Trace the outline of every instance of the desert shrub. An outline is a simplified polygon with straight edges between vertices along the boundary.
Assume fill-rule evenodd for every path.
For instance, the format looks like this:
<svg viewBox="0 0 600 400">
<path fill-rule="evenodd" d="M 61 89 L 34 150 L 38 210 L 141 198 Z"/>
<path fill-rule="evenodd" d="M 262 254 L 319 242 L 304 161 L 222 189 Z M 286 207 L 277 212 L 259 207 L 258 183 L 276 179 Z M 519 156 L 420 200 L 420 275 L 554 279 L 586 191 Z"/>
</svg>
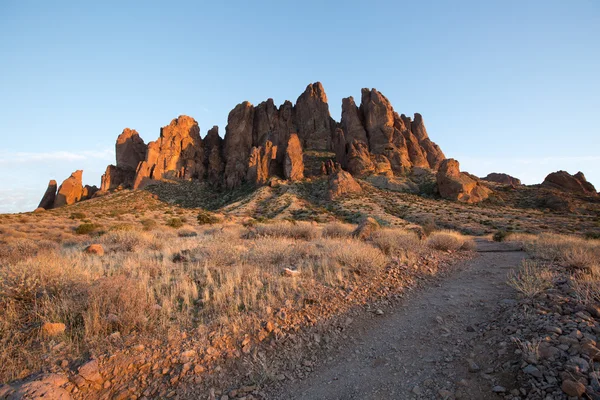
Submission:
<svg viewBox="0 0 600 400">
<path fill-rule="evenodd" d="M 342 267 L 354 273 L 362 275 L 372 273 L 384 267 L 387 262 L 387 258 L 381 250 L 367 243 L 357 240 L 353 240 L 350 242 L 339 242 L 324 248 L 333 260 L 337 261 Z"/>
<path fill-rule="evenodd" d="M 141 225 L 142 224 L 144 230 L 149 231 L 155 229 L 158 225 L 158 223 L 153 219 L 145 219 L 141 221 Z"/>
<path fill-rule="evenodd" d="M 597 240 L 595 239 L 600 239 L 600 232 L 589 231 L 585 233 L 585 237 L 588 239 Z"/>
<path fill-rule="evenodd" d="M 425 243 L 430 247 L 437 250 L 448 251 L 469 250 L 473 250 L 475 246 L 473 240 L 464 236 L 457 232 L 447 230 L 443 230 L 432 233 Z"/>
<path fill-rule="evenodd" d="M 98 230 L 100 227 L 100 225 L 93 223 L 84 223 L 80 225 L 75 229 L 76 234 L 81 234 L 81 235 L 85 234 L 89 234 L 93 232 Z"/>
<path fill-rule="evenodd" d="M 23 239 L 19 238 L 10 242 L 0 245 L 0 261 L 4 260 L 7 263 L 13 263 L 21 261 L 25 259 L 33 257 L 44 251 L 50 251 L 58 248 L 57 244 L 48 240 L 36 241 L 28 239 Z"/>
<path fill-rule="evenodd" d="M 211 225 L 220 222 L 220 219 L 213 214 L 207 211 L 203 210 L 198 213 L 197 217 L 197 221 L 199 225 Z"/>
<path fill-rule="evenodd" d="M 350 237 L 354 229 L 352 225 L 335 222 L 327 223 L 323 228 L 321 233 L 323 237 L 330 238 L 343 238 Z"/>
<path fill-rule="evenodd" d="M 109 229 L 109 231 L 131 231 L 136 230 L 136 226 L 130 223 L 119 223 L 121 224 L 116 224 L 111 226 Z"/>
<path fill-rule="evenodd" d="M 492 235 L 492 239 L 497 242 L 501 242 L 505 241 L 510 234 L 511 233 L 504 230 L 498 230 Z"/>
<path fill-rule="evenodd" d="M 177 232 L 177 233 L 179 237 L 194 237 L 198 236 L 197 232 L 195 230 L 189 229 L 182 229 Z"/>
<path fill-rule="evenodd" d="M 182 227 L 184 223 L 183 222 L 181 219 L 182 218 L 174 217 L 176 218 L 172 218 L 167 221 L 166 225 L 173 228 L 178 228 Z"/>
<path fill-rule="evenodd" d="M 264 237 L 273 237 L 297 239 L 308 240 L 312 240 L 317 238 L 319 234 L 316 226 L 308 222 L 299 222 L 295 223 L 285 222 L 279 222 L 271 224 L 257 225 L 249 236 Z"/>
<path fill-rule="evenodd" d="M 391 229 L 387 228 L 376 231 L 371 234 L 371 240 L 385 255 L 395 255 L 402 251 L 417 251 L 421 246 L 421 242 L 416 233 L 407 231 L 400 229 Z"/>
<path fill-rule="evenodd" d="M 542 293 L 547 289 L 551 288 L 553 284 L 554 273 L 547 267 L 535 261 L 529 260 L 523 260 L 521 266 L 517 269 L 510 272 L 508 276 L 508 284 L 527 297 L 534 297 Z"/>
<path fill-rule="evenodd" d="M 552 262 L 555 261 L 560 263 L 569 268 L 590 270 L 596 267 L 600 261 L 600 243 L 593 240 L 588 240 L 574 236 L 543 233 L 538 236 L 529 236 L 523 239 L 523 248 L 534 257 L 543 260 Z"/>
<path fill-rule="evenodd" d="M 85 213 L 81 212 L 74 212 L 73 214 L 72 212 L 69 218 L 72 219 L 86 219 L 87 217 L 87 215 Z"/>
<path fill-rule="evenodd" d="M 154 237 L 150 234 L 138 231 L 116 231 L 114 232 L 110 232 L 102 237 L 102 243 L 108 245 L 112 250 L 119 251 L 132 252 L 140 249 L 144 247 L 149 247 L 154 240 Z"/>
<path fill-rule="evenodd" d="M 435 221 L 433 217 L 430 216 L 425 219 L 421 225 L 426 236 L 427 235 L 428 236 L 438 229 Z"/>
<path fill-rule="evenodd" d="M 119 331 L 127 334 L 134 331 L 143 332 L 151 329 L 157 318 L 158 310 L 152 292 L 144 281 L 140 279 L 129 278 L 124 275 L 104 277 L 94 282 L 89 289 L 87 307 L 82 311 L 86 337 L 90 338 L 100 336 L 104 336 L 114 331 Z"/>
</svg>

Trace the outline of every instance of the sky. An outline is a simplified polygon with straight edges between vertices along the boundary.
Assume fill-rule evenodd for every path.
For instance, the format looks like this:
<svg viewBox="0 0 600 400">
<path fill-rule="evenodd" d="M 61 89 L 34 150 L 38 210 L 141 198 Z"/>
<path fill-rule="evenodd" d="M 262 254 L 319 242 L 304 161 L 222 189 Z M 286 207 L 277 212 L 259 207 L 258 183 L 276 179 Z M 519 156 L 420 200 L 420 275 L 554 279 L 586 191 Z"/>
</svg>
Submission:
<svg viewBox="0 0 600 400">
<path fill-rule="evenodd" d="M 548 173 L 562 169 L 574 174 L 581 169 L 592 183 L 600 187 L 600 2 L 595 0 L 411 1 L 208 1 L 26 1 L 0 0 L 0 213 L 30 211 L 35 209 L 51 178 L 61 182 L 77 169 L 84 169 L 84 183 L 98 185 L 107 164 L 114 163 L 114 141 L 125 127 L 136 129 L 146 142 L 157 139 L 160 129 L 182 113 L 196 118 L 203 134 L 215 124 L 224 136 L 228 112 L 245 99 L 255 104 L 272 97 L 277 105 L 288 99 L 294 102 L 310 82 L 323 82 L 332 116 L 339 121 L 342 97 L 353 96 L 359 100 L 361 87 L 376 88 L 387 96 L 398 113 L 422 113 L 430 136 L 448 156 L 460 160 L 462 169 L 482 177 L 491 172 L 506 172 L 529 184 L 540 183 Z"/>
</svg>

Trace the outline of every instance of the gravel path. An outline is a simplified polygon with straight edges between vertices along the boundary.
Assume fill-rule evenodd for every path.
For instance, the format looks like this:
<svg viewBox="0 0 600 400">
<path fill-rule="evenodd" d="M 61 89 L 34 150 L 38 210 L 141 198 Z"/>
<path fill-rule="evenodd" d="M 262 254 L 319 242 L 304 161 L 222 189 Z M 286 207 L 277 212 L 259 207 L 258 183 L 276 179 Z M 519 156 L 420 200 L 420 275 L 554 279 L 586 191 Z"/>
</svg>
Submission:
<svg viewBox="0 0 600 400">
<path fill-rule="evenodd" d="M 500 386 L 511 387 L 513 376 L 504 376 L 491 366 L 498 363 L 504 350 L 493 337 L 494 316 L 498 308 L 513 301 L 515 293 L 506 283 L 507 272 L 519 265 L 525 254 L 504 244 L 478 240 L 477 248 L 480 253 L 456 273 L 436 285 L 423 289 L 389 310 L 374 322 L 359 325 L 352 334 L 353 338 L 341 351 L 316 367 L 310 376 L 304 380 L 286 383 L 285 387 L 270 393 L 269 398 L 294 399 L 498 399 L 505 397 L 492 392 Z"/>
</svg>

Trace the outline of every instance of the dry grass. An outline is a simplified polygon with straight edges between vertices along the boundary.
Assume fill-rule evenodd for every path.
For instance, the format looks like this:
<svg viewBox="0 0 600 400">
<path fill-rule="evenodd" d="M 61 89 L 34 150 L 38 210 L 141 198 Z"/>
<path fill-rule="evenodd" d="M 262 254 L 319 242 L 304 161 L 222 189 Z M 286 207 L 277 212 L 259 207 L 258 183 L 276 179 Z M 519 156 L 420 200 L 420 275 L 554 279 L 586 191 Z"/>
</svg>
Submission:
<svg viewBox="0 0 600 400">
<path fill-rule="evenodd" d="M 457 232 L 446 230 L 433 232 L 427 239 L 426 244 L 433 249 L 445 251 L 474 250 L 475 245 L 472 239 L 464 236 Z"/>
<path fill-rule="evenodd" d="M 287 238 L 308 240 L 312 240 L 318 237 L 320 233 L 315 224 L 307 222 L 274 222 L 276 223 L 259 225 L 255 227 L 254 231 L 251 232 L 253 236 L 258 237 Z"/>
<path fill-rule="evenodd" d="M 371 235 L 370 240 L 387 255 L 397 255 L 402 253 L 411 252 L 417 253 L 422 248 L 423 244 L 416 233 L 400 229 L 391 229 L 387 228 L 376 231 Z"/>
<path fill-rule="evenodd" d="M 36 371 L 43 363 L 43 354 L 48 351 L 38 328 L 45 322 L 63 322 L 67 327 L 63 339 L 74 356 L 93 346 L 100 346 L 106 336 L 117 331 L 125 334 L 164 333 L 171 329 L 193 329 L 212 324 L 234 326 L 234 331 L 247 331 L 269 315 L 270 310 L 292 304 L 302 305 L 302 299 L 318 297 L 318 291 L 363 285 L 383 270 L 393 258 L 403 257 L 415 260 L 425 248 L 413 232 L 385 228 L 366 241 L 350 238 L 353 227 L 343 224 L 331 224 L 321 227 L 315 224 L 279 222 L 246 228 L 239 225 L 229 224 L 190 228 L 197 236 L 180 235 L 173 229 L 146 231 L 140 222 L 135 228 L 108 230 L 103 236 L 72 235 L 60 246 L 55 243 L 16 239 L 1 247 L 3 267 L 0 271 L 0 328 L 0 382 L 17 378 L 20 371 Z M 101 243 L 105 249 L 104 257 L 84 254 L 83 249 L 91 243 Z M 282 273 L 285 268 L 298 271 L 298 275 L 291 277 Z M 177 262 L 176 254 L 184 255 L 184 262 Z"/>
<path fill-rule="evenodd" d="M 515 235 L 515 237 L 511 237 L 511 241 L 517 241 L 522 243 L 524 249 L 535 258 L 551 262 L 557 262 L 570 269 L 577 269 L 589 271 L 599 267 L 600 259 L 600 241 L 594 240 L 584 239 L 580 237 L 554 234 L 540 234 L 539 236 L 529 235 Z"/>
<path fill-rule="evenodd" d="M 551 288 L 553 284 L 554 274 L 548 267 L 532 260 L 523 260 L 522 264 L 519 269 L 511 271 L 508 276 L 508 284 L 514 288 L 526 297 L 532 298 L 542 293 L 547 289 Z"/>
</svg>

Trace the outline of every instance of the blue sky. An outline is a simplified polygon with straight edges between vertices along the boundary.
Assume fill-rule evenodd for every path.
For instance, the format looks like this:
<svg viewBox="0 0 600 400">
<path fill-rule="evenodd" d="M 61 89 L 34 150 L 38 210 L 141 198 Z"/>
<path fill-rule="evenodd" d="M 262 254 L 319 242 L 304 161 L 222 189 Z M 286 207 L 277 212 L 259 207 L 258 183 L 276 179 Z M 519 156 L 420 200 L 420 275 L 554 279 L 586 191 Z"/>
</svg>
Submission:
<svg viewBox="0 0 600 400">
<path fill-rule="evenodd" d="M 342 96 L 360 97 L 360 88 L 375 87 L 387 96 L 400 114 L 422 113 L 431 138 L 440 145 L 447 156 L 460 160 L 462 169 L 481 176 L 491 172 L 507 172 L 529 183 L 540 183 L 547 173 L 560 169 L 574 173 L 581 169 L 592 183 L 600 187 L 600 76 L 600 2 L 594 0 L 562 1 L 545 0 L 513 1 L 305 1 L 151 2 L 9 1 L 0 1 L 0 201 L 0 212 L 28 211 L 36 207 L 51 177 L 60 182 L 76 169 L 84 169 L 84 183 L 99 185 L 102 172 L 114 159 L 114 141 L 125 126 L 138 130 L 146 142 L 157 139 L 160 128 L 182 113 L 193 116 L 199 123 L 203 134 L 215 124 L 223 135 L 228 112 L 243 99 L 256 104 L 272 96 L 277 104 L 296 99 L 309 82 L 321 81 L 327 93 L 332 116 L 339 121 Z"/>
</svg>

